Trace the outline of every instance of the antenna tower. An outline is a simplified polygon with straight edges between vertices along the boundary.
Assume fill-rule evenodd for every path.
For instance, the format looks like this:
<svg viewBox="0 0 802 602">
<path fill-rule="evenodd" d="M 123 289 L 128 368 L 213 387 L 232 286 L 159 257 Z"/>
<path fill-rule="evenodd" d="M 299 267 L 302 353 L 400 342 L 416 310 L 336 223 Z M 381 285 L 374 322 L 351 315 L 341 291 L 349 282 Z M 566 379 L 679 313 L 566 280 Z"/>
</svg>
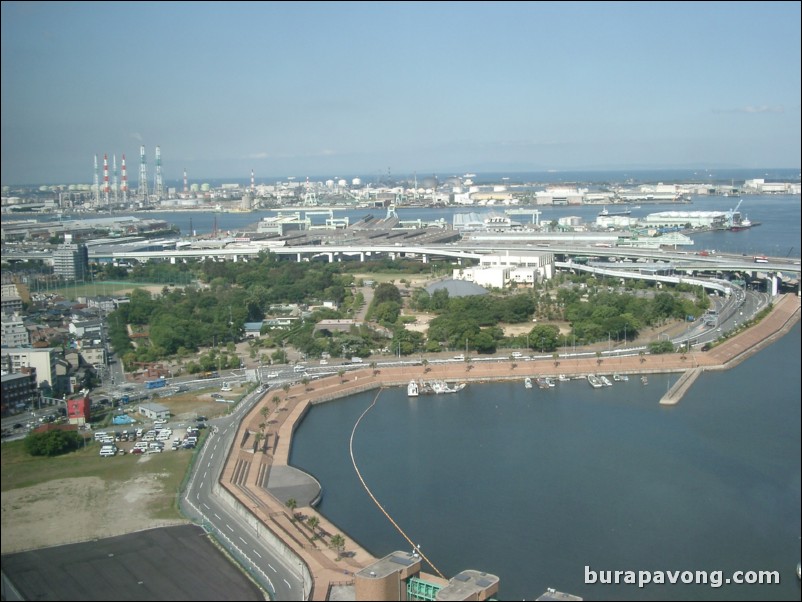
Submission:
<svg viewBox="0 0 802 602">
<path fill-rule="evenodd" d="M 148 193 L 147 174 L 147 165 L 145 151 L 145 146 L 141 144 L 140 151 L 139 187 L 138 192 L 139 198 L 147 203 L 149 197 Z"/>
</svg>

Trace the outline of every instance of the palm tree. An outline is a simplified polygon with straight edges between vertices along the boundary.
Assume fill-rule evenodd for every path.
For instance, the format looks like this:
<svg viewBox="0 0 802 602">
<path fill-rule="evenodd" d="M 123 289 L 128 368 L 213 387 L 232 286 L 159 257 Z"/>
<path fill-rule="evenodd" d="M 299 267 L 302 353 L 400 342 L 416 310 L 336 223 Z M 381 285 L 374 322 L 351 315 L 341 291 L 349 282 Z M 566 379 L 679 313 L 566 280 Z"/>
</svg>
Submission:
<svg viewBox="0 0 802 602">
<path fill-rule="evenodd" d="M 518 364 L 514 362 L 511 365 L 511 370 L 515 370 L 517 368 Z"/>
<path fill-rule="evenodd" d="M 427 373 L 432 369 L 428 367 L 429 362 L 428 359 L 423 359 L 422 362 L 421 362 L 424 367 L 424 372 Z"/>
<path fill-rule="evenodd" d="M 337 373 L 341 381 L 341 383 L 344 382 L 343 377 L 345 373 L 345 370 L 341 368 L 340 368 Z"/>
<path fill-rule="evenodd" d="M 282 387 L 283 392 L 284 390 L 285 396 L 285 400 L 290 389 L 290 385 L 289 383 L 285 383 Z"/>
<path fill-rule="evenodd" d="M 640 363 L 644 363 L 646 361 L 645 354 L 645 353 L 642 349 L 640 352 L 639 350 Z"/>
<path fill-rule="evenodd" d="M 265 404 L 260 410 L 259 412 L 263 419 L 266 419 L 270 412 L 269 408 Z"/>
<path fill-rule="evenodd" d="M 558 352 L 554 352 L 552 357 L 553 357 L 555 367 L 558 367 L 560 363 L 559 360 L 559 354 Z"/>
<path fill-rule="evenodd" d="M 345 545 L 345 538 L 340 534 L 336 534 L 331 537 L 331 545 L 337 552 L 337 561 L 341 558 L 342 551 Z"/>
<path fill-rule="evenodd" d="M 310 380 L 308 377 L 304 376 L 301 382 L 304 386 L 306 391 L 309 391 L 310 389 L 308 386 L 310 382 Z"/>
<path fill-rule="evenodd" d="M 603 360 L 602 359 L 602 353 L 601 351 L 597 351 L 596 353 L 597 361 L 597 365 L 599 365 L 600 366 Z"/>
<path fill-rule="evenodd" d="M 466 357 L 465 361 L 466 363 L 466 371 L 469 371 L 473 369 L 472 360 L 472 358 L 470 357 Z"/>
<path fill-rule="evenodd" d="M 307 524 L 311 531 L 315 539 L 317 536 L 314 532 L 318 526 L 320 521 L 319 521 L 318 517 L 313 515 L 307 519 Z"/>
<path fill-rule="evenodd" d="M 256 452 L 258 448 L 260 443 L 264 438 L 264 434 L 261 432 L 255 434 L 254 439 L 253 451 Z"/>
<path fill-rule="evenodd" d="M 266 429 L 267 423 L 265 422 L 260 422 L 258 426 L 261 432 L 264 433 L 265 427 Z"/>
<path fill-rule="evenodd" d="M 291 520 L 295 521 L 295 510 L 297 507 L 297 502 L 294 498 L 290 498 L 285 502 L 285 506 L 289 508 L 291 513 Z"/>
<path fill-rule="evenodd" d="M 373 361 L 369 362 L 369 366 L 372 370 L 373 372 L 373 376 L 375 376 L 380 372 L 377 368 L 377 362 Z"/>
<path fill-rule="evenodd" d="M 276 407 L 277 407 L 281 400 L 279 396 L 276 393 L 272 398 L 271 400 Z"/>
</svg>

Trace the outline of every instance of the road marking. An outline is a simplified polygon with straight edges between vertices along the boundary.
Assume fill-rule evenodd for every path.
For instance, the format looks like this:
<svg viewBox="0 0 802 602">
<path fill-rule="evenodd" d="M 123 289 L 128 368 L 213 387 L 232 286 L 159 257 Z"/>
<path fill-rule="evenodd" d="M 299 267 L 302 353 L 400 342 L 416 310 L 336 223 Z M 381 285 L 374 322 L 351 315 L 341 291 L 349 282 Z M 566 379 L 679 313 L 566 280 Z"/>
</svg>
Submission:
<svg viewBox="0 0 802 602">
<path fill-rule="evenodd" d="M 275 568 L 270 564 L 268 562 L 268 566 L 273 572 L 277 572 Z"/>
<path fill-rule="evenodd" d="M 234 530 L 230 525 L 226 524 L 226 527 L 229 528 L 230 531 L 234 532 Z"/>
<path fill-rule="evenodd" d="M 202 477 L 202 479 L 205 479 L 207 475 L 208 471 L 204 471 L 204 473 Z"/>
<path fill-rule="evenodd" d="M 247 544 L 247 541 L 245 540 L 240 536 L 239 539 L 245 544 Z"/>
<path fill-rule="evenodd" d="M 253 552 L 258 556 L 260 557 L 258 558 L 262 558 L 261 554 L 259 554 L 254 548 Z"/>
<path fill-rule="evenodd" d="M 214 457 L 214 453 L 213 451 L 210 457 L 210 462 Z"/>
<path fill-rule="evenodd" d="M 207 510 L 211 508 L 207 505 L 208 504 L 203 503 L 203 505 Z"/>
<path fill-rule="evenodd" d="M 289 588 L 291 589 L 292 587 L 290 583 L 285 579 L 283 579 L 283 580 L 288 587 Z"/>
<path fill-rule="evenodd" d="M 220 516 L 219 515 L 215 513 L 214 515 L 218 520 L 222 520 Z"/>
</svg>

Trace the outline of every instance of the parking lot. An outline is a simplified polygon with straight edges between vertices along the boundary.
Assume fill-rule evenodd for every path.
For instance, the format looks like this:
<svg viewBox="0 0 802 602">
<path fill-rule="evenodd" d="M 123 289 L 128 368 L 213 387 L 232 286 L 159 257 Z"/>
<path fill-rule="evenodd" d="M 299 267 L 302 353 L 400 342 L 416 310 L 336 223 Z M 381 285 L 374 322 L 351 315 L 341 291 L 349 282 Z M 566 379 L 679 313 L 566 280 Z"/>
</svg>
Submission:
<svg viewBox="0 0 802 602">
<path fill-rule="evenodd" d="M 196 447 L 202 432 L 207 426 L 202 416 L 193 421 L 169 422 L 153 422 L 138 426 L 118 426 L 113 429 L 101 429 L 94 431 L 93 438 L 100 446 L 100 455 L 105 456 L 154 454 L 159 453 L 191 450 Z"/>
</svg>

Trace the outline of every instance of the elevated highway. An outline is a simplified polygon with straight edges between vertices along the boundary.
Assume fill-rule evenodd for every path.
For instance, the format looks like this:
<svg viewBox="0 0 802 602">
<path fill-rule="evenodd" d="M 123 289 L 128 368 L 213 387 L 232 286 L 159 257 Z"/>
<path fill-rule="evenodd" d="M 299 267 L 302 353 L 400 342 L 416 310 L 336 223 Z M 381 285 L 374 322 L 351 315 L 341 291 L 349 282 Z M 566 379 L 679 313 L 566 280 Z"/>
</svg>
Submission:
<svg viewBox="0 0 802 602">
<path fill-rule="evenodd" d="M 323 245 L 275 246 L 255 243 L 225 242 L 211 248 L 171 247 L 166 240 L 163 250 L 116 251 L 108 246 L 89 250 L 90 260 L 102 262 L 121 261 L 126 262 L 169 261 L 173 263 L 190 260 L 247 261 L 264 252 L 268 252 L 302 261 L 308 261 L 323 258 L 330 262 L 356 258 L 360 261 L 385 256 L 393 258 L 404 257 L 418 258 L 425 263 L 436 257 L 459 261 L 476 260 L 489 253 L 530 253 L 535 252 L 552 253 L 558 259 L 565 261 L 594 259 L 609 262 L 626 271 L 643 271 L 649 269 L 668 271 L 699 272 L 735 271 L 742 272 L 779 272 L 800 277 L 800 260 L 795 258 L 767 257 L 759 263 L 751 256 L 728 254 L 703 255 L 657 248 L 640 249 L 566 244 L 511 244 L 485 243 L 467 240 L 446 244 L 421 246 L 407 243 L 379 244 L 364 240 Z M 5 262 L 31 260 L 46 260 L 53 256 L 46 253 L 4 248 L 1 259 Z"/>
</svg>

